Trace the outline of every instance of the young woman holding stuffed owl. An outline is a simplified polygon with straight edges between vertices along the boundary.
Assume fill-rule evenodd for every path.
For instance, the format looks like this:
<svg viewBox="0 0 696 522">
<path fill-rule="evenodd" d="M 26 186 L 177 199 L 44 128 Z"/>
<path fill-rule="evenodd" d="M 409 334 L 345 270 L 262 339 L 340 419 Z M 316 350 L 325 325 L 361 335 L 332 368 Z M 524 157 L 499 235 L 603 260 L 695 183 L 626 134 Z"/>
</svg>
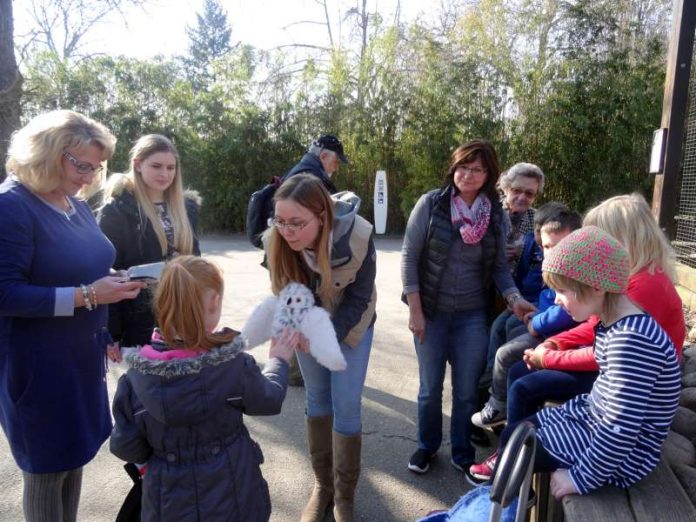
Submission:
<svg viewBox="0 0 696 522">
<path fill-rule="evenodd" d="M 361 199 L 349 191 L 330 195 L 319 179 L 312 175 L 300 174 L 287 179 L 278 189 L 274 198 L 275 217 L 270 228 L 263 234 L 273 292 L 277 296 L 285 286 L 293 282 L 304 284 L 314 292 L 316 303 L 329 311 L 347 366 L 345 371 L 333 372 L 320 365 L 310 354 L 296 352 L 305 384 L 308 439 L 311 461 L 315 476 L 315 486 L 301 517 L 302 522 L 321 521 L 333 501 L 335 519 L 340 522 L 354 521 L 354 494 L 360 471 L 361 439 L 361 399 L 372 342 L 376 300 L 375 278 L 376 272 L 376 254 L 372 236 L 373 226 L 357 214 Z"/>
</svg>

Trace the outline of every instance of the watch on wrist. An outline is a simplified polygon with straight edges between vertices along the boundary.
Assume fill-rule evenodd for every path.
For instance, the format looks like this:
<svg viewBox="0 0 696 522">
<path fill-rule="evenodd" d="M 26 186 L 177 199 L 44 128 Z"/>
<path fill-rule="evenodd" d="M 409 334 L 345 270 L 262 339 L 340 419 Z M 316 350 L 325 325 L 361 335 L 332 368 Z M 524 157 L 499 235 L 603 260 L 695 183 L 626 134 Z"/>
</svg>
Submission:
<svg viewBox="0 0 696 522">
<path fill-rule="evenodd" d="M 506 298 L 507 304 L 511 306 L 517 301 L 523 298 L 519 292 L 515 292 L 511 294 L 509 294 Z"/>
</svg>

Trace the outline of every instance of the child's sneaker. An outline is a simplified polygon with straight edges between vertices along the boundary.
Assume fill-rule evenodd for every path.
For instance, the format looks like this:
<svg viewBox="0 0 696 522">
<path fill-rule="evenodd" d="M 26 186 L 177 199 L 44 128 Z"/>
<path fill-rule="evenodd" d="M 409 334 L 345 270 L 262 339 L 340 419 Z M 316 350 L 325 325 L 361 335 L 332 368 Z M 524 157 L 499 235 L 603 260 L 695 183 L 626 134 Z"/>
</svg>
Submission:
<svg viewBox="0 0 696 522">
<path fill-rule="evenodd" d="M 471 422 L 476 426 L 483 428 L 490 428 L 506 423 L 506 411 L 502 411 L 495 408 L 488 401 L 482 410 L 472 415 Z"/>
<path fill-rule="evenodd" d="M 493 472 L 498 456 L 496 451 L 481 463 L 470 466 L 469 471 L 472 477 L 480 483 L 490 480 L 492 478 Z"/>
</svg>

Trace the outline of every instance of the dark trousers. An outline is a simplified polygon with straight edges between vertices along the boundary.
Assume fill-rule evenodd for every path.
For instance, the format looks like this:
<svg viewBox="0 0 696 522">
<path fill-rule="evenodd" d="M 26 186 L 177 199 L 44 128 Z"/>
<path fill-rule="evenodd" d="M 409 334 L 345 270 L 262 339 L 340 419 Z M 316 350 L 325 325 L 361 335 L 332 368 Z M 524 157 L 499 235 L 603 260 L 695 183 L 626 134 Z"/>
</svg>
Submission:
<svg viewBox="0 0 696 522">
<path fill-rule="evenodd" d="M 536 413 L 547 400 L 564 401 L 590 391 L 599 372 L 575 372 L 555 370 L 528 370 L 524 362 L 520 361 L 511 367 L 508 374 L 508 395 L 507 399 L 508 425 L 516 423 Z"/>
</svg>

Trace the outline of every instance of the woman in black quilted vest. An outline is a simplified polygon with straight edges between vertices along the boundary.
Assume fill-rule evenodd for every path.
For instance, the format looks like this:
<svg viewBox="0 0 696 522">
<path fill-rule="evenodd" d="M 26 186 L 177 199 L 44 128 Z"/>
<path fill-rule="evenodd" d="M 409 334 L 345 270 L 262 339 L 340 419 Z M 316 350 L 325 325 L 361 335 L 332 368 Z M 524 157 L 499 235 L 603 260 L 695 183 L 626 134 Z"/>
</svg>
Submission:
<svg viewBox="0 0 696 522">
<path fill-rule="evenodd" d="M 413 333 L 419 365 L 420 387 L 418 397 L 418 446 L 407 467 L 417 473 L 425 473 L 442 442 L 442 391 L 447 362 L 451 365 L 453 393 L 451 419 L 451 464 L 466 475 L 476 452 L 469 439 L 472 427 L 470 419 L 478 404 L 477 382 L 485 366 L 488 341 L 488 314 L 492 304 L 494 286 L 500 292 L 516 315 L 533 310 L 533 306 L 522 298 L 512 278 L 506 256 L 502 208 L 495 188 L 500 172 L 496 152 L 490 143 L 478 139 L 458 147 L 452 154 L 442 187 L 422 195 L 410 214 L 402 250 L 402 275 L 403 291 L 409 307 L 409 328 Z"/>
</svg>

